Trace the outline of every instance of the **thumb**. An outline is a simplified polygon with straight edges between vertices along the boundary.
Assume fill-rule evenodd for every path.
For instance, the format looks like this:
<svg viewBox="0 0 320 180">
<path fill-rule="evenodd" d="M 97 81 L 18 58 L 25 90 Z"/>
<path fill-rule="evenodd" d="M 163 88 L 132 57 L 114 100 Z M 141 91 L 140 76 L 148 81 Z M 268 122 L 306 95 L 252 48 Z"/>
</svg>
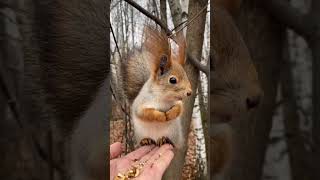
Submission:
<svg viewBox="0 0 320 180">
<path fill-rule="evenodd" d="M 120 155 L 122 151 L 121 144 L 120 142 L 115 142 L 117 143 L 113 143 L 110 147 L 110 160 L 115 158 Z"/>
</svg>

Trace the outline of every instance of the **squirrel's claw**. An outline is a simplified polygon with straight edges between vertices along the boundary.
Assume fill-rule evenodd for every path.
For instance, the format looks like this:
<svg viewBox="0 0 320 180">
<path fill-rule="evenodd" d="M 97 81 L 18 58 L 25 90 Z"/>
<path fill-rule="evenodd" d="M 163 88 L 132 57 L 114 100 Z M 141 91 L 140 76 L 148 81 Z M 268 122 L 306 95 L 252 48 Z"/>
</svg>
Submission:
<svg viewBox="0 0 320 180">
<path fill-rule="evenodd" d="M 160 147 L 161 146 L 165 144 L 170 144 L 174 147 L 175 147 L 173 142 L 167 137 L 164 136 L 162 137 L 157 140 L 157 144 L 156 145 Z"/>
<path fill-rule="evenodd" d="M 140 146 L 155 145 L 156 145 L 156 144 L 155 140 L 154 140 L 150 138 L 143 138 L 140 142 Z"/>
</svg>

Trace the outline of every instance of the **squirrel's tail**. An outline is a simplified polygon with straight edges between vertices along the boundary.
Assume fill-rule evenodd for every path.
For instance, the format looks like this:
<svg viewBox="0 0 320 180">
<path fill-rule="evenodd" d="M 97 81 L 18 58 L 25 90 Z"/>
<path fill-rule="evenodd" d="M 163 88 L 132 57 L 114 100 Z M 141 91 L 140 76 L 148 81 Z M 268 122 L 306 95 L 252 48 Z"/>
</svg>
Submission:
<svg viewBox="0 0 320 180">
<path fill-rule="evenodd" d="M 123 85 L 124 94 L 130 103 L 132 103 L 135 98 L 146 81 L 147 81 L 150 74 L 149 68 L 147 62 L 144 58 L 144 51 L 140 49 L 136 49 L 127 55 L 127 58 L 122 58 L 121 63 L 120 73 L 122 77 L 122 87 Z"/>
<path fill-rule="evenodd" d="M 154 63 L 150 63 L 155 59 L 157 59 L 160 55 L 165 54 L 169 56 L 171 51 L 169 42 L 167 36 L 162 32 L 158 29 L 150 25 L 146 25 L 143 32 L 144 34 L 144 39 L 141 48 L 132 50 L 132 52 L 128 54 L 127 58 L 123 58 L 121 62 L 121 69 L 122 81 L 125 96 L 131 104 L 140 91 L 142 87 L 149 78 L 151 73 L 152 65 Z"/>
</svg>

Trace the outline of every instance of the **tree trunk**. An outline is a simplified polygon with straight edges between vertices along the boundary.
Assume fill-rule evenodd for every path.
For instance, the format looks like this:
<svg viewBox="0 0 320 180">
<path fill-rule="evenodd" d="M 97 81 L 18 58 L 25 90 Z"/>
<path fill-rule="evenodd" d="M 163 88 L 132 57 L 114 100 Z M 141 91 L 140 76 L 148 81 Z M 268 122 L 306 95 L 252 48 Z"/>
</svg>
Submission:
<svg viewBox="0 0 320 180">
<path fill-rule="evenodd" d="M 184 138 L 186 142 L 190 128 L 191 121 L 198 84 L 199 76 L 199 70 L 191 64 L 188 58 L 184 67 L 191 83 L 193 94 L 185 100 L 184 107 L 185 110 L 182 116 L 183 121 L 182 122 Z M 187 52 L 194 57 L 201 60 L 203 40 L 206 18 L 206 13 L 203 13 L 187 27 Z M 165 178 L 168 179 L 181 179 L 183 165 L 187 149 L 187 145 L 181 149 L 179 153 L 175 153 L 175 157 L 173 161 L 167 171 Z M 178 0 L 169 0 L 169 2 L 173 19 L 174 25 L 177 26 L 182 21 L 181 6 Z M 208 1 L 206 0 L 190 0 L 189 5 L 189 18 L 195 16 L 201 9 L 207 5 Z M 172 4 L 175 6 L 171 6 Z"/>
<path fill-rule="evenodd" d="M 208 112 L 208 108 L 206 102 L 205 104 L 204 96 L 205 96 L 202 88 L 203 81 L 202 83 L 201 78 L 199 78 L 198 90 L 199 106 L 201 118 L 201 122 L 202 122 L 204 136 L 205 144 L 205 150 L 207 155 L 209 153 L 208 136 L 207 129 L 208 131 L 208 117 L 209 119 Z M 208 98 L 207 101 L 208 103 Z"/>
<path fill-rule="evenodd" d="M 160 13 L 161 19 L 165 24 L 166 26 L 167 24 L 167 11 L 166 4 L 166 0 L 160 0 Z"/>
<path fill-rule="evenodd" d="M 280 26 L 267 15 L 263 7 L 258 5 L 256 1 L 250 0 L 245 0 L 242 5 L 241 14 L 238 21 L 239 28 L 249 49 L 258 72 L 262 88 L 264 92 L 264 98 L 257 111 L 256 115 L 251 113 L 248 118 L 232 122 L 234 133 L 234 143 L 235 141 L 233 159 L 230 170 L 226 175 L 229 179 L 236 180 L 254 180 L 261 179 L 262 176 L 265 154 L 269 139 L 269 135 L 272 125 L 272 119 L 275 107 L 279 73 L 279 59 L 282 54 L 282 40 L 284 33 L 284 29 Z"/>
<path fill-rule="evenodd" d="M 169 5 L 171 13 L 171 14 L 173 21 L 174 27 L 177 27 L 182 21 L 182 10 L 181 5 L 179 0 L 168 0 Z M 191 17 L 190 15 L 189 17 Z"/>
<path fill-rule="evenodd" d="M 292 68 L 292 64 L 290 60 L 288 49 L 289 43 L 288 45 L 287 40 L 285 40 L 286 44 L 284 44 L 284 61 L 281 84 L 281 92 L 282 98 L 285 102 L 283 108 L 283 114 L 286 138 L 287 146 L 288 146 L 289 160 L 291 171 L 291 176 L 292 180 L 308 180 L 313 179 L 310 177 L 309 166 L 309 157 L 310 159 L 309 153 L 306 148 L 305 140 L 303 137 L 300 127 L 300 120 L 298 112 L 297 104 L 296 100 Z"/>
</svg>

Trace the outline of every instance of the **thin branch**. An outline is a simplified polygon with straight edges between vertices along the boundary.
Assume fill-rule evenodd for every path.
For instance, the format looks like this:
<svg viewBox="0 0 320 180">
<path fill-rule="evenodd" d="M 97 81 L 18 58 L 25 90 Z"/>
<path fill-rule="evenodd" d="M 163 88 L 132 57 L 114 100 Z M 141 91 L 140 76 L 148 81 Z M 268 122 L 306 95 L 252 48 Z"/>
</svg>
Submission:
<svg viewBox="0 0 320 180">
<path fill-rule="evenodd" d="M 209 66 L 204 65 L 193 56 L 188 53 L 187 56 L 188 54 L 188 59 L 192 65 L 193 65 L 201 71 L 206 74 L 207 77 L 209 77 Z"/>
<path fill-rule="evenodd" d="M 130 117 L 130 113 L 126 111 L 125 107 L 123 106 L 121 102 L 119 102 L 117 97 L 111 85 L 110 86 L 110 90 L 116 102 L 119 103 L 121 109 L 125 114 L 126 116 Z"/>
<path fill-rule="evenodd" d="M 172 33 L 172 31 L 168 28 L 164 22 L 163 22 L 158 18 L 146 10 L 138 4 L 132 0 L 124 0 L 128 3 L 134 7 L 142 13 L 148 17 L 153 20 L 164 30 L 165 30 L 166 33 L 169 37 Z"/>
<path fill-rule="evenodd" d="M 189 20 L 184 25 L 178 29 L 177 27 L 174 28 L 175 32 L 170 35 L 171 38 L 173 36 L 182 30 L 189 25 L 203 13 L 201 12 L 204 12 L 207 8 L 207 6 L 208 4 L 202 8 L 198 13 Z M 179 27 L 183 22 L 178 25 Z"/>
<path fill-rule="evenodd" d="M 284 0 L 265 0 L 263 1 L 262 1 L 270 13 L 279 21 L 285 25 L 292 29 L 297 33 L 305 37 L 311 37 L 309 36 L 313 33 L 311 32 L 310 31 L 310 26 L 312 26 L 308 23 L 311 21 L 307 21 L 307 14 L 304 14 L 297 9 L 291 6 L 289 2 Z"/>
<path fill-rule="evenodd" d="M 120 58 L 121 60 L 122 58 L 119 48 L 115 35 L 111 24 L 110 22 L 110 27 L 113 37 L 116 47 L 116 48 L 118 52 L 118 54 Z"/>
</svg>

